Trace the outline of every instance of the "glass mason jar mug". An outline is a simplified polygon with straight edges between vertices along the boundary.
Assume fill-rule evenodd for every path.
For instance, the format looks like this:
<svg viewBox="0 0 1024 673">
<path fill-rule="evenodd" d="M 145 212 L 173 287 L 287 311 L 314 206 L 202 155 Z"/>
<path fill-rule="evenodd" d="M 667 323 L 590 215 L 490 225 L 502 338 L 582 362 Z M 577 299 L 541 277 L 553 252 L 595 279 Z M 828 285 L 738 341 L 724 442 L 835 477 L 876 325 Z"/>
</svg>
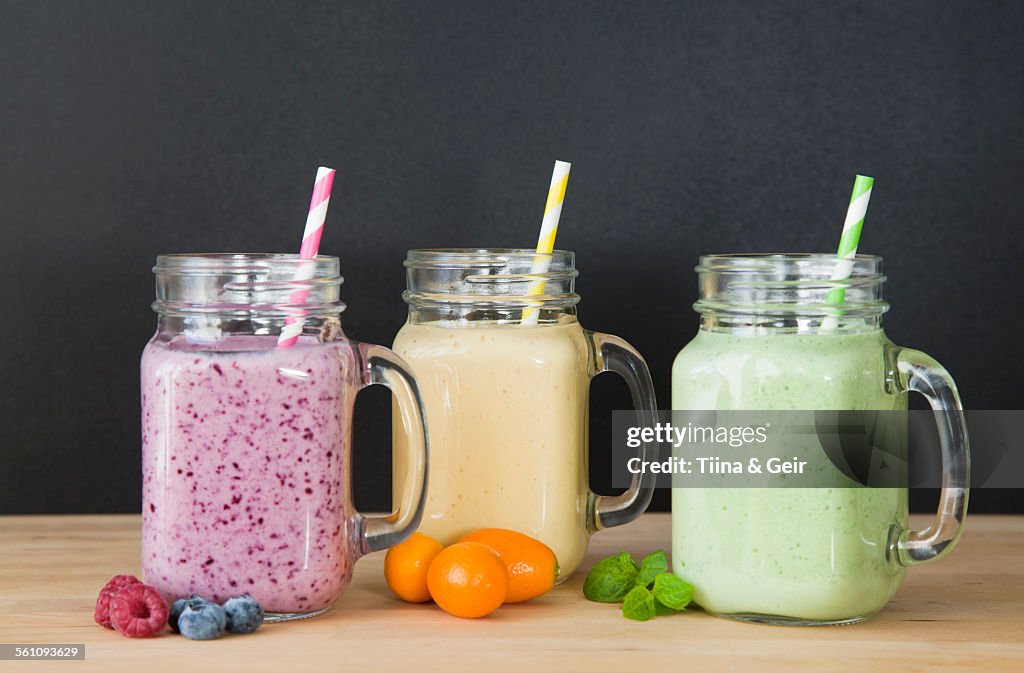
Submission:
<svg viewBox="0 0 1024 673">
<path fill-rule="evenodd" d="M 650 374 L 642 357 L 621 338 L 583 330 L 576 318 L 574 254 L 562 250 L 541 256 L 530 250 L 506 249 L 411 249 L 406 260 L 408 320 L 396 336 L 393 348 L 414 370 L 424 399 L 431 435 L 430 480 L 421 530 L 447 544 L 475 529 L 493 527 L 513 529 L 535 537 L 554 550 L 562 580 L 582 562 L 591 532 L 635 520 L 647 507 L 654 492 L 652 476 L 635 477 L 627 492 L 613 497 L 595 495 L 588 487 L 588 411 L 590 379 L 602 371 L 614 371 L 627 380 L 635 407 L 644 422 L 651 422 L 657 409 Z M 410 478 L 401 423 L 395 423 L 395 493 L 401 493 Z"/>
<path fill-rule="evenodd" d="M 399 543 L 415 530 L 423 510 L 427 449 L 421 399 L 405 364 L 385 347 L 351 341 L 342 333 L 339 262 L 335 256 L 304 260 L 295 255 L 249 254 L 160 255 L 155 266 L 157 330 L 143 352 L 141 366 L 143 501 L 142 569 L 147 581 L 172 600 L 195 593 L 216 601 L 244 593 L 252 593 L 274 620 L 310 616 L 329 608 L 348 586 L 354 562 L 363 554 Z M 381 383 L 393 391 L 406 436 L 410 474 L 392 518 L 363 517 L 352 506 L 351 435 L 354 396 L 362 387 Z"/>
<path fill-rule="evenodd" d="M 825 255 L 714 255 L 702 257 L 698 268 L 701 295 L 695 307 L 702 317 L 699 333 L 678 355 L 673 366 L 673 410 L 859 410 L 906 411 L 908 390 L 922 393 L 938 413 L 943 465 L 943 485 L 937 518 L 925 531 L 908 529 L 908 488 L 674 488 L 672 505 L 674 572 L 695 585 L 695 600 L 707 611 L 741 620 L 789 624 L 832 624 L 862 621 L 883 607 L 899 586 L 909 565 L 938 558 L 952 549 L 961 534 L 968 496 L 969 451 L 961 404 L 953 379 L 936 361 L 921 352 L 893 345 L 881 329 L 881 316 L 889 307 L 882 299 L 882 258 L 858 255 L 852 262 Z M 848 280 L 830 280 L 842 276 L 842 265 L 852 268 Z"/>
</svg>

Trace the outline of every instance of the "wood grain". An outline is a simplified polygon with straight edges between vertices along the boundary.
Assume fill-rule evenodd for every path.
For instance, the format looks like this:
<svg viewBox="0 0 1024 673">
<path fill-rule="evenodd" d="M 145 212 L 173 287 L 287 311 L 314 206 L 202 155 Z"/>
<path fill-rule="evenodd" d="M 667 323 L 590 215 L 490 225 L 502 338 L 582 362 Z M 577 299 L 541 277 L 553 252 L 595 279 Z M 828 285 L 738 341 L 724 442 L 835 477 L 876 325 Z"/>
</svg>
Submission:
<svg viewBox="0 0 1024 673">
<path fill-rule="evenodd" d="M 644 623 L 623 620 L 616 607 L 587 602 L 580 593 L 586 570 L 602 556 L 625 549 L 637 556 L 669 545 L 669 515 L 650 513 L 634 524 L 595 535 L 582 570 L 549 594 L 531 603 L 505 607 L 486 619 L 471 621 L 450 617 L 431 605 L 407 605 L 393 597 L 382 580 L 382 553 L 359 560 L 353 582 L 332 613 L 310 621 L 269 625 L 255 635 L 226 637 L 216 641 L 194 642 L 168 634 L 152 640 L 129 640 L 92 623 L 92 609 L 97 591 L 112 574 L 139 571 L 139 516 L 0 516 L 0 643 L 86 643 L 85 662 L 0 662 L 0 671 L 238 671 L 242 672 L 399 670 L 408 671 L 658 671 L 877 671 L 1024 671 L 1024 516 L 974 516 L 959 546 L 947 559 L 910 569 L 905 584 L 887 608 L 870 621 L 856 626 L 811 628 L 746 625 L 712 617 L 697 610 Z"/>
</svg>

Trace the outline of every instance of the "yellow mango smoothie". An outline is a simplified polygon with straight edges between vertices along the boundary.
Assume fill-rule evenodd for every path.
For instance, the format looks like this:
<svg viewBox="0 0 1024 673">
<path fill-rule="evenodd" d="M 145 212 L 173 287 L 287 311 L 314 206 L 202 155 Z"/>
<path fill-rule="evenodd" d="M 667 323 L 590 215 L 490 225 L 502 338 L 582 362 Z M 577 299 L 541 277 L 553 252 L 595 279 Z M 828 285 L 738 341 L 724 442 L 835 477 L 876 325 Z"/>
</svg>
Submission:
<svg viewBox="0 0 1024 673">
<path fill-rule="evenodd" d="M 590 379 L 587 341 L 576 317 L 565 315 L 557 324 L 501 324 L 491 321 L 441 321 L 403 326 L 392 347 L 412 367 L 424 400 L 431 445 L 428 493 L 420 530 L 447 545 L 474 529 L 489 527 L 511 528 L 541 540 L 555 552 L 563 579 L 573 572 L 582 560 L 588 544 L 587 423 Z M 405 434 L 397 424 L 394 437 L 395 493 L 403 493 Z"/>
</svg>

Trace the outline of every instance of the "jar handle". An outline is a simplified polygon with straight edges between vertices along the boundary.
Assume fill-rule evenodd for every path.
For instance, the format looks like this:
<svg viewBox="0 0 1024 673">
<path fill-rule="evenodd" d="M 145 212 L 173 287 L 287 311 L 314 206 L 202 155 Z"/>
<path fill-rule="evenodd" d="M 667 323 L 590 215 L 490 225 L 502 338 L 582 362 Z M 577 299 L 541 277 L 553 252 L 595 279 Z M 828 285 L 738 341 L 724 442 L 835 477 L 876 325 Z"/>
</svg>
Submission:
<svg viewBox="0 0 1024 673">
<path fill-rule="evenodd" d="M 642 356 L 624 340 L 615 336 L 587 331 L 586 335 L 592 349 L 592 376 L 608 371 L 616 373 L 625 380 L 629 388 L 638 424 L 652 426 L 657 423 L 657 404 L 650 372 Z M 641 474 L 634 474 L 629 488 L 618 496 L 602 496 L 589 491 L 588 524 L 591 531 L 622 525 L 635 520 L 648 508 L 654 493 L 656 475 L 646 470 Z M 638 450 L 638 455 L 645 463 L 657 460 L 658 446 L 653 443 L 644 443 Z"/>
<path fill-rule="evenodd" d="M 955 383 L 949 373 L 934 359 L 918 350 L 900 349 L 895 356 L 898 374 L 897 385 L 900 392 L 915 391 L 925 396 L 935 414 L 939 435 L 942 460 L 942 483 L 937 515 L 930 526 L 922 530 L 902 530 L 895 542 L 896 557 L 901 565 L 907 566 L 937 559 L 950 551 L 955 545 L 962 533 L 968 500 L 970 465 L 969 442 L 962 404 Z"/>
<path fill-rule="evenodd" d="M 352 342 L 359 380 L 359 390 L 379 383 L 392 391 L 406 436 L 408 454 L 406 487 L 395 511 L 385 516 L 365 516 L 357 512 L 354 516 L 361 554 L 385 549 L 400 543 L 410 536 L 419 526 L 425 507 L 428 475 L 428 439 L 424 408 L 417 384 L 407 364 L 390 349 L 377 345 Z"/>
</svg>

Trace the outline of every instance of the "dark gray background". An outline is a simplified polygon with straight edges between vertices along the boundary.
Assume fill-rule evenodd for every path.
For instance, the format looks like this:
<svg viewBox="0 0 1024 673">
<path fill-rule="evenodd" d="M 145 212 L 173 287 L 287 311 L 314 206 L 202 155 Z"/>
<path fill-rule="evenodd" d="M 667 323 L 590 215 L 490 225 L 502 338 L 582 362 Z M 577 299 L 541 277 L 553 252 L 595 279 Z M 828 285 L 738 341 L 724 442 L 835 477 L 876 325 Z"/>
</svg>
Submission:
<svg viewBox="0 0 1024 673">
<path fill-rule="evenodd" d="M 0 274 L 5 322 L 0 334 L 0 512 L 137 512 L 140 500 L 137 359 L 154 326 L 150 267 L 160 251 L 296 251 L 316 165 L 339 169 L 321 251 L 342 257 L 347 332 L 355 338 L 388 344 L 404 320 L 402 258 L 410 246 L 533 246 L 554 158 L 574 162 L 557 245 L 577 251 L 583 325 L 624 336 L 648 357 L 662 406 L 669 406 L 670 361 L 696 330 L 694 265 L 701 252 L 834 250 L 855 171 L 878 177 L 860 249 L 887 259 L 888 332 L 895 341 L 925 350 L 945 362 L 972 408 L 1021 407 L 1019 338 L 1024 331 L 1021 230 L 1024 153 L 1024 4 L 974 1 L 897 3 L 577 2 L 302 3 L 290 2 L 0 2 Z M 366 509 L 388 504 L 389 405 L 385 390 L 365 392 L 357 407 L 357 502 Z M 592 474 L 596 488 L 609 484 L 610 409 L 629 404 L 622 382 L 601 377 L 594 386 Z M 973 511 L 1024 511 L 1018 492 L 992 490 L 972 494 Z M 930 493 L 916 493 L 915 506 L 930 507 Z"/>
</svg>

